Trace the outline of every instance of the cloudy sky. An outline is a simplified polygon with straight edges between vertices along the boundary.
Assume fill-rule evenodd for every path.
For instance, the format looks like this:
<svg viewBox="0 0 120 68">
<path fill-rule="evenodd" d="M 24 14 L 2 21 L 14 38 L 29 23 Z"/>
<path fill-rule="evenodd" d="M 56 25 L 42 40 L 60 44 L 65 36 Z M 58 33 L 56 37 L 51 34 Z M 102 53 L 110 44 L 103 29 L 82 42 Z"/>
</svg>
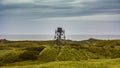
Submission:
<svg viewBox="0 0 120 68">
<path fill-rule="evenodd" d="M 82 35 L 87 34 L 97 35 L 95 34 L 106 35 L 120 35 L 120 0 L 0 0 L 0 34 L 54 34 L 55 29 L 58 27 L 63 27 L 65 30 L 67 35 L 68 34 L 78 34 Z"/>
</svg>

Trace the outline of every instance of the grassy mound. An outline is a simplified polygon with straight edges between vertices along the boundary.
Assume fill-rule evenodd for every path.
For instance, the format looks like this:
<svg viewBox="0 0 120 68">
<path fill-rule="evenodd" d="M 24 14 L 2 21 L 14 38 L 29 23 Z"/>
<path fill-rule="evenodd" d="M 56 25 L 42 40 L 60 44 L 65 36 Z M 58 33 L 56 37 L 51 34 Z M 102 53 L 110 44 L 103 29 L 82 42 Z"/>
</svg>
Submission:
<svg viewBox="0 0 120 68">
<path fill-rule="evenodd" d="M 39 55 L 39 60 L 42 61 L 55 61 L 57 56 L 58 52 L 57 48 L 51 47 L 46 47 L 43 51 L 42 49 L 42 53 L 41 51 Z"/>
<path fill-rule="evenodd" d="M 0 55 L 0 65 L 2 65 L 6 63 L 11 63 L 20 61 L 31 60 L 37 59 L 38 52 L 34 51 L 20 50 L 10 50 L 6 52 L 3 51 L 4 53 Z"/>
<path fill-rule="evenodd" d="M 9 50 L 9 51 L 1 55 L 0 56 L 0 62 L 3 63 L 10 63 L 18 61 L 20 61 L 19 56 L 19 55 L 23 53 L 25 51 L 17 50 Z"/>
<path fill-rule="evenodd" d="M 61 51 L 57 58 L 59 59 L 57 60 L 64 61 L 74 61 L 85 60 L 89 59 L 98 58 L 97 55 L 93 54 L 95 53 L 90 52 L 86 49 L 80 49 L 78 50 L 69 46 L 64 46 Z"/>
<path fill-rule="evenodd" d="M 56 60 L 61 61 L 78 61 L 82 60 L 95 59 L 103 58 L 105 57 L 98 54 L 91 52 L 87 49 L 83 49 L 81 48 L 77 49 L 70 46 L 65 46 L 61 48 L 60 52 L 57 52 L 60 50 L 56 47 L 57 48 L 53 47 L 48 47 L 41 51 L 43 52 L 40 52 L 39 57 L 40 61 L 52 61 Z"/>
</svg>

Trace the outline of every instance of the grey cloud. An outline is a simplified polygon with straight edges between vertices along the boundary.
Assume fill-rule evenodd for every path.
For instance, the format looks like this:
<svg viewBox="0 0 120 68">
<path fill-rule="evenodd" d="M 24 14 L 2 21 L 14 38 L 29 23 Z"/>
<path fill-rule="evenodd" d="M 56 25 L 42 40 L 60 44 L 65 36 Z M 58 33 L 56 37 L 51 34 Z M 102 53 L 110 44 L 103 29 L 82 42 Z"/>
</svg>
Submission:
<svg viewBox="0 0 120 68">
<path fill-rule="evenodd" d="M 100 12 L 98 11 L 102 12 L 101 11 L 104 13 L 105 12 L 109 12 L 107 13 L 111 12 L 109 13 L 114 12 L 116 13 L 117 12 L 115 11 L 120 12 L 120 1 L 118 0 L 99 0 L 94 3 L 90 3 L 93 5 L 87 7 L 92 10 L 94 10 Z"/>
<path fill-rule="evenodd" d="M 21 2 L 13 2 L 9 3 L 9 2 L 6 3 L 7 0 L 1 0 L 5 2 L 3 3 L 2 4 L 0 0 L 0 27 L 2 32 L 5 33 L 4 31 L 6 31 L 6 33 L 21 33 L 38 33 L 38 28 L 40 31 L 39 33 L 42 33 L 47 32 L 47 31 L 49 27 L 53 28 L 53 32 L 56 27 L 62 25 L 60 26 L 66 27 L 67 31 L 72 31 L 69 33 L 88 33 L 92 31 L 92 33 L 94 33 L 96 32 L 105 34 L 105 32 L 109 34 L 110 33 L 115 33 L 115 34 L 120 32 L 119 29 L 120 19 L 119 21 L 120 13 L 120 1 L 118 0 L 30 0 L 32 2 L 27 2 L 28 0 L 21 0 Z M 101 31 L 97 30 L 98 26 Z M 13 1 L 19 1 L 17 0 L 10 0 Z M 82 17 L 86 17 L 84 18 L 82 20 Z M 100 24 L 102 23 L 107 23 L 105 24 Z M 78 28 L 80 29 L 82 30 L 78 30 Z M 22 30 L 26 29 L 25 31 Z M 96 16 L 101 16 L 99 17 Z M 52 24 L 49 23 L 54 23 Z M 106 28 L 106 30 L 104 29 L 105 28 Z M 49 31 L 48 34 L 50 33 Z M 47 26 L 48 28 L 46 28 Z M 20 28 L 20 32 L 19 30 Z M 87 17 L 88 16 L 90 17 Z M 99 19 L 100 18 L 102 19 Z M 109 20 L 110 19 L 112 20 Z M 110 24 L 111 23 L 113 24 Z M 26 28 L 27 26 L 27 29 Z M 45 31 L 42 31 L 43 30 Z M 95 30 L 97 31 L 94 31 Z M 103 27 L 104 26 L 104 28 Z"/>
<path fill-rule="evenodd" d="M 99 14 L 103 13 L 101 14 L 120 14 L 120 1 L 118 0 L 95 0 L 91 1 L 87 0 L 87 1 L 82 0 L 81 1 L 82 2 L 78 2 L 80 1 L 80 0 L 69 0 L 70 1 L 66 0 L 68 1 L 64 0 L 35 0 L 35 2 L 30 4 L 31 3 L 27 4 L 25 3 L 21 4 L 23 3 L 17 4 L 10 4 L 8 5 L 0 4 L 0 14 L 2 15 L 6 14 L 5 15 L 13 17 L 16 16 L 20 17 L 21 16 L 31 18 L 40 18 L 55 17 L 66 17 L 81 16 L 92 15 Z M 79 1 L 77 2 L 79 3 L 73 3 L 76 1 Z M 83 6 L 80 6 L 81 5 Z"/>
</svg>

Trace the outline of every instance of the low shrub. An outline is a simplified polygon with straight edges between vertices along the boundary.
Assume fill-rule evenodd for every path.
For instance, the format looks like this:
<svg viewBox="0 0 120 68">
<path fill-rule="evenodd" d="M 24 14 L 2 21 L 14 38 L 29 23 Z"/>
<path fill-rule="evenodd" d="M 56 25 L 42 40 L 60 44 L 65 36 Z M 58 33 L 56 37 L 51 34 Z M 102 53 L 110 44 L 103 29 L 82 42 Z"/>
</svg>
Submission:
<svg viewBox="0 0 120 68">
<path fill-rule="evenodd" d="M 37 59 L 38 52 L 36 51 L 25 51 L 19 55 L 19 58 L 22 60 L 33 60 Z"/>
<path fill-rule="evenodd" d="M 41 46 L 37 47 L 26 47 L 24 50 L 32 51 L 36 51 L 40 52 L 46 47 L 44 46 Z"/>
<path fill-rule="evenodd" d="M 35 46 L 39 46 L 35 43 L 29 42 L 12 42 L 14 43 L 9 43 L 5 44 L 5 46 L 10 47 L 19 48 L 30 47 Z"/>
</svg>

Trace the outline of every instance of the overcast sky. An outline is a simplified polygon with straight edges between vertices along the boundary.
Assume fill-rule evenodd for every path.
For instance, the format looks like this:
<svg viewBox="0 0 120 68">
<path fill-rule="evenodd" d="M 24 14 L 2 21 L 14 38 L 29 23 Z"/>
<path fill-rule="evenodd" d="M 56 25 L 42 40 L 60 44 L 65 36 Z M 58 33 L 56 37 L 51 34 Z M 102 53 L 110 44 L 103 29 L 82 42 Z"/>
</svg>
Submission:
<svg viewBox="0 0 120 68">
<path fill-rule="evenodd" d="M 65 30 L 67 35 L 68 34 L 79 34 L 81 35 L 88 34 L 97 35 L 95 34 L 106 35 L 120 35 L 120 0 L 0 0 L 0 34 L 54 34 L 55 29 L 58 27 L 63 27 Z"/>
</svg>

